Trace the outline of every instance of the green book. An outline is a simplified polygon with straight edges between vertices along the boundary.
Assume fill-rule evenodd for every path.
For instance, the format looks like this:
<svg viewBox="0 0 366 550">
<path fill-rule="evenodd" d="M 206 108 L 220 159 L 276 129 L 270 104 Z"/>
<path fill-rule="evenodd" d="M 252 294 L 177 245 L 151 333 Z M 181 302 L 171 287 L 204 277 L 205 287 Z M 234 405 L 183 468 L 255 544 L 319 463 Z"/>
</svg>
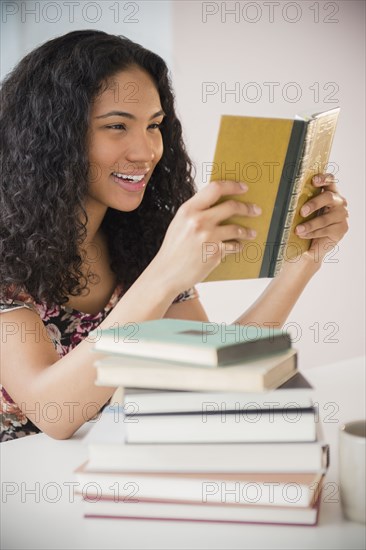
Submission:
<svg viewBox="0 0 366 550">
<path fill-rule="evenodd" d="M 90 333 L 89 339 L 95 342 L 94 347 L 95 351 L 168 361 L 201 365 L 213 367 L 235 363 L 245 362 L 249 359 L 278 353 L 291 348 L 291 340 L 289 335 L 278 329 L 249 325 L 231 324 L 172 319 L 160 319 L 138 323 L 128 323 L 105 330 L 98 329 Z"/>
</svg>

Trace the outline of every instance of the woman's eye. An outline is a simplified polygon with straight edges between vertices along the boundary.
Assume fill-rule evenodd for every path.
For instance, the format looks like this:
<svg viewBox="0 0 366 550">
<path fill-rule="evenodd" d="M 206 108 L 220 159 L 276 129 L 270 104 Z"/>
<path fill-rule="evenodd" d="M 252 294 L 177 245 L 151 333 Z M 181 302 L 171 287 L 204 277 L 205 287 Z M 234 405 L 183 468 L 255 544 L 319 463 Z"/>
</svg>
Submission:
<svg viewBox="0 0 366 550">
<path fill-rule="evenodd" d="M 123 124 L 113 124 L 115 125 L 110 125 L 106 127 L 109 128 L 119 130 L 123 129 L 123 130 L 125 129 L 125 125 Z"/>
<path fill-rule="evenodd" d="M 126 130 L 126 126 L 123 124 L 114 124 L 112 125 L 108 125 L 107 128 L 115 130 Z M 148 126 L 149 129 L 154 129 L 152 130 L 158 129 L 161 127 L 162 123 L 153 123 Z"/>
</svg>

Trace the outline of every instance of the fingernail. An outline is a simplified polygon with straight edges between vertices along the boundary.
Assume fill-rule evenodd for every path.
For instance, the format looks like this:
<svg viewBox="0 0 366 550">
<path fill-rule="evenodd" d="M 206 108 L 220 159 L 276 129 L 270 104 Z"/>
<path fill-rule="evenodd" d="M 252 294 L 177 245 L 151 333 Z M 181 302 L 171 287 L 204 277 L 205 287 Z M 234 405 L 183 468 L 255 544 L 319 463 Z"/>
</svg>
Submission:
<svg viewBox="0 0 366 550">
<path fill-rule="evenodd" d="M 310 207 L 306 205 L 307 206 L 303 206 L 301 210 L 301 214 L 305 216 L 309 214 L 310 212 Z"/>
<path fill-rule="evenodd" d="M 248 188 L 247 184 L 246 184 L 242 182 L 240 182 L 240 186 L 243 191 L 247 191 L 248 189 Z"/>
<path fill-rule="evenodd" d="M 321 181 L 322 181 L 320 176 L 314 176 L 313 179 L 313 183 L 316 184 L 316 185 L 321 183 Z"/>
<path fill-rule="evenodd" d="M 254 213 L 258 215 L 262 213 L 262 209 L 257 205 L 253 205 L 253 209 Z"/>
<path fill-rule="evenodd" d="M 296 229 L 298 233 L 304 233 L 306 228 L 305 227 L 304 225 L 298 225 Z"/>
<path fill-rule="evenodd" d="M 256 230 L 252 229 L 249 229 L 247 232 L 248 237 L 255 237 L 257 234 Z"/>
</svg>

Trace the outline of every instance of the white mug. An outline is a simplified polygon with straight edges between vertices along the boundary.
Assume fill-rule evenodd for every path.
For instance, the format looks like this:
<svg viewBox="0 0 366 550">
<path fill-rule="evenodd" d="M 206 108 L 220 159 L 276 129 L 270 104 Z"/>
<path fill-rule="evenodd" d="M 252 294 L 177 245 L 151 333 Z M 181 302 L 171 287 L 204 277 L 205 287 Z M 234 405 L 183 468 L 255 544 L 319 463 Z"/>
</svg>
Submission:
<svg viewBox="0 0 366 550">
<path fill-rule="evenodd" d="M 366 523 L 366 492 L 365 488 L 366 482 L 365 478 L 366 464 L 366 420 L 359 420 L 344 424 L 340 429 L 339 440 L 339 474 L 341 503 L 344 515 L 347 519 L 358 522 Z"/>
</svg>

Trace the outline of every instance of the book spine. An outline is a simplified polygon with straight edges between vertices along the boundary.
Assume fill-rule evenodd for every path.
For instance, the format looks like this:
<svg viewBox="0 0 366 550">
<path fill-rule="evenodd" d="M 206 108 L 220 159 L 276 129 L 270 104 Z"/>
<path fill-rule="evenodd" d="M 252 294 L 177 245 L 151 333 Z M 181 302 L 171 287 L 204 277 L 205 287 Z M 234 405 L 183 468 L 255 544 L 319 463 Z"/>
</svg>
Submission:
<svg viewBox="0 0 366 550">
<path fill-rule="evenodd" d="M 297 196 L 301 181 L 296 177 L 303 155 L 304 144 L 306 136 L 306 130 L 307 122 L 300 120 L 295 120 L 293 125 L 285 160 L 281 176 L 274 209 L 272 216 L 264 251 L 263 259 L 260 271 L 259 277 L 273 277 L 277 260 L 281 252 L 288 219 L 288 213 L 293 211 L 296 207 L 293 197 Z"/>
<path fill-rule="evenodd" d="M 296 174 L 285 221 L 283 227 L 281 242 L 276 260 L 272 267 L 272 276 L 276 276 L 282 266 L 291 237 L 296 245 L 296 238 L 293 233 L 295 224 L 300 223 L 299 211 L 303 203 L 316 194 L 320 193 L 322 190 L 315 190 L 312 186 L 311 180 L 313 175 L 323 172 L 328 162 L 329 158 L 330 150 L 334 136 L 339 110 L 338 108 L 316 116 L 307 123 L 303 151 L 299 159 L 298 170 Z M 302 246 L 309 248 L 311 241 L 309 240 L 306 244 L 302 241 Z M 301 197 L 301 205 L 299 202 Z"/>
</svg>

